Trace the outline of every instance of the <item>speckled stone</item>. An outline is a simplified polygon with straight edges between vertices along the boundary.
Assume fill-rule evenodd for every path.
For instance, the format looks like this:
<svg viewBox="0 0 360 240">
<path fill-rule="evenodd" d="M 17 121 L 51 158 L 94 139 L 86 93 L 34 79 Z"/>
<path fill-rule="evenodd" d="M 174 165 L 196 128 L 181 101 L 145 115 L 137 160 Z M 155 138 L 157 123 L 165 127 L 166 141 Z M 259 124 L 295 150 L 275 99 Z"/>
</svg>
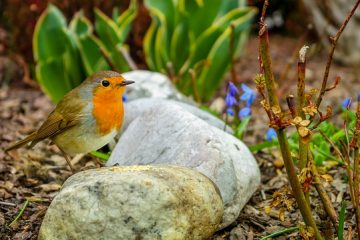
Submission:
<svg viewBox="0 0 360 240">
<path fill-rule="evenodd" d="M 167 240 L 200 239 L 208 239 L 219 226 L 223 213 L 223 205 L 221 197 L 212 181 L 202 174 L 189 168 L 166 165 L 158 165 L 156 166 L 141 166 L 113 167 L 89 170 L 75 174 L 66 181 L 62 189 L 52 202 L 44 218 L 39 235 L 39 240 L 85 239 L 124 240 L 140 239 L 149 240 L 162 239 Z"/>
</svg>

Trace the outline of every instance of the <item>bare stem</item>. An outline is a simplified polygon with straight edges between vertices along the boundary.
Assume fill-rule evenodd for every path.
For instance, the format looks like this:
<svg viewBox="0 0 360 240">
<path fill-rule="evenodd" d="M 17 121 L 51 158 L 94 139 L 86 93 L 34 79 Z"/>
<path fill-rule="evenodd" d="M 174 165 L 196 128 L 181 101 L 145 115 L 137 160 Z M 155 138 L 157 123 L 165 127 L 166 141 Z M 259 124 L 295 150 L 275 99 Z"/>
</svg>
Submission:
<svg viewBox="0 0 360 240">
<path fill-rule="evenodd" d="M 307 46 L 303 46 L 299 52 L 298 71 L 298 75 L 297 96 L 297 116 L 299 116 L 303 119 L 305 119 L 305 115 L 303 111 L 303 109 L 305 106 L 305 84 L 306 62 L 306 52 L 308 47 Z M 300 139 L 299 144 L 299 166 L 300 170 L 306 167 L 307 166 L 308 158 L 308 151 L 309 145 L 306 141 L 306 143 Z"/>
<path fill-rule="evenodd" d="M 284 130 L 277 130 L 277 135 L 280 147 L 281 152 L 288 177 L 294 196 L 298 205 L 303 218 L 306 224 L 314 229 L 315 233 L 317 239 L 323 239 L 320 233 L 312 216 L 311 210 L 306 200 L 298 178 L 296 172 L 289 146 L 286 135 Z"/>
<path fill-rule="evenodd" d="M 312 216 L 311 210 L 306 200 L 298 178 L 291 154 L 288 141 L 284 129 L 279 125 L 277 130 L 276 130 L 281 152 L 288 177 L 293 193 L 299 207 L 301 213 L 305 222 L 308 226 L 312 227 L 315 233 L 317 239 L 323 239 L 318 229 Z M 280 109 L 279 101 L 276 94 L 275 85 L 275 81 L 272 69 L 271 62 L 269 41 L 267 28 L 264 22 L 264 18 L 268 2 L 265 0 L 261 18 L 260 21 L 260 27 L 259 36 L 260 44 L 259 49 L 261 64 L 261 68 L 264 72 L 265 84 L 268 96 L 268 101 L 271 110 L 276 109 L 277 114 Z"/>
<path fill-rule="evenodd" d="M 358 236 L 360 236 L 360 215 L 359 196 L 359 159 L 360 161 L 359 149 L 357 146 L 354 150 L 354 173 L 353 177 L 354 187 L 355 205 L 356 215 L 356 221 Z"/>
<path fill-rule="evenodd" d="M 360 0 L 357 0 L 357 1 L 351 10 L 348 14 L 342 25 L 334 37 L 330 37 L 331 43 L 331 47 L 329 53 L 327 62 L 325 70 L 322 84 L 320 92 L 316 102 L 318 109 L 320 105 L 327 88 L 327 83 L 331 65 L 332 63 L 333 56 L 337 43 L 338 40 L 341 34 L 344 30 L 349 21 L 360 3 Z"/>
<path fill-rule="evenodd" d="M 318 172 L 313 159 L 311 152 L 309 150 L 308 157 L 308 158 L 310 162 L 311 170 L 313 177 L 315 187 L 318 193 L 323 204 L 324 208 L 332 223 L 335 228 L 338 229 L 338 218 L 337 213 L 326 191 L 321 182 L 321 179 Z"/>
</svg>

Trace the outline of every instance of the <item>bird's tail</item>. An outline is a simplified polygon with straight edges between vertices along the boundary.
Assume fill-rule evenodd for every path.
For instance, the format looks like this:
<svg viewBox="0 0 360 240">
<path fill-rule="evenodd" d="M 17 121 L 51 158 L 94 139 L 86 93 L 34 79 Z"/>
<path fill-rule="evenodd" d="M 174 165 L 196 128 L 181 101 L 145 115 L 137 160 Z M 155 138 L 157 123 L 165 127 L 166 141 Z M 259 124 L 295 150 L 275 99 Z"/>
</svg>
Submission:
<svg viewBox="0 0 360 240">
<path fill-rule="evenodd" d="M 24 139 L 19 141 L 12 144 L 4 150 L 6 151 L 4 152 L 7 152 L 11 150 L 19 148 L 30 142 L 31 142 L 35 139 L 36 135 L 36 132 L 35 132 L 31 134 Z"/>
</svg>

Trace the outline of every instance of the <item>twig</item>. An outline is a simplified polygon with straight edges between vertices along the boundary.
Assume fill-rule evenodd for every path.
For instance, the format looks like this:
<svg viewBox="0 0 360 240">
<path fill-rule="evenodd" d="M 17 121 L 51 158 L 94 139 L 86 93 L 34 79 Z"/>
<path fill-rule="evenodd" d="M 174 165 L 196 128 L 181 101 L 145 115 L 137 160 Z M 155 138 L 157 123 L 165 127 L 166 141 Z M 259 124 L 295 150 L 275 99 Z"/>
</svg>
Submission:
<svg viewBox="0 0 360 240">
<path fill-rule="evenodd" d="M 336 230 L 337 228 L 338 230 L 338 217 L 335 209 L 332 204 L 332 203 L 326 191 L 321 183 L 321 180 L 312 156 L 312 154 L 309 150 L 308 157 L 310 166 L 313 177 L 315 187 L 318 193 L 323 204 L 324 208 L 332 223 Z"/>
<path fill-rule="evenodd" d="M 331 48 L 329 52 L 328 58 L 325 70 L 322 84 L 320 92 L 316 102 L 318 109 L 322 101 L 324 95 L 326 91 L 328 78 L 333 58 L 333 56 L 337 43 L 338 40 L 342 32 L 343 32 L 349 21 L 355 12 L 355 11 L 360 3 L 360 0 L 357 0 L 357 1 L 351 10 L 348 14 L 342 25 L 334 37 L 330 37 L 331 44 Z"/>
<path fill-rule="evenodd" d="M 358 235 L 359 237 L 360 235 L 360 215 L 359 196 L 359 192 L 360 194 L 359 187 L 359 165 L 360 159 L 359 148 L 355 148 L 354 151 L 354 172 L 353 176 L 354 188 L 355 204 L 356 216 L 356 224 Z"/>
<path fill-rule="evenodd" d="M 286 79 L 291 68 L 293 64 L 296 60 L 298 55 L 299 50 L 304 44 L 305 40 L 307 37 L 310 31 L 309 31 L 311 28 L 309 25 L 305 32 L 298 41 L 290 59 L 282 72 L 279 79 L 279 82 L 284 82 Z M 287 90 L 287 86 L 291 85 L 289 84 L 287 84 L 281 89 L 280 90 L 281 93 L 286 91 Z"/>
<path fill-rule="evenodd" d="M 297 116 L 299 116 L 303 119 L 305 119 L 305 115 L 303 111 L 303 109 L 305 106 L 305 84 L 306 62 L 306 54 L 307 50 L 309 47 L 304 45 L 299 51 L 298 72 L 297 96 Z M 299 145 L 299 166 L 300 170 L 301 170 L 307 166 L 308 158 L 308 153 L 309 145 L 306 141 L 306 143 L 301 139 L 300 138 Z M 308 197 L 307 195 L 307 199 L 308 201 Z"/>
<path fill-rule="evenodd" d="M 22 215 L 24 212 L 29 203 L 29 201 L 27 198 L 26 200 L 22 207 L 20 211 L 17 215 L 16 218 L 8 225 L 11 227 L 15 224 Z"/>
<path fill-rule="evenodd" d="M 16 204 L 8 202 L 0 201 L 0 205 L 8 206 L 13 207 L 17 206 L 16 205 Z"/>
</svg>

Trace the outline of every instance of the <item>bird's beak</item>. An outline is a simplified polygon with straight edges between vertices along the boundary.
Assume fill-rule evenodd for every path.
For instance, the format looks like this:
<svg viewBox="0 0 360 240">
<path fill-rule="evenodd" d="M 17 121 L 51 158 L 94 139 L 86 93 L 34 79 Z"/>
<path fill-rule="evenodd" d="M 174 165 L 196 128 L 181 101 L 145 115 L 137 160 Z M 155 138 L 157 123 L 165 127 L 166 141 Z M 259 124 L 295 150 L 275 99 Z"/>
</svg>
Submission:
<svg viewBox="0 0 360 240">
<path fill-rule="evenodd" d="M 127 80 L 122 81 L 119 85 L 120 86 L 124 86 L 135 83 L 135 81 Z"/>
</svg>

